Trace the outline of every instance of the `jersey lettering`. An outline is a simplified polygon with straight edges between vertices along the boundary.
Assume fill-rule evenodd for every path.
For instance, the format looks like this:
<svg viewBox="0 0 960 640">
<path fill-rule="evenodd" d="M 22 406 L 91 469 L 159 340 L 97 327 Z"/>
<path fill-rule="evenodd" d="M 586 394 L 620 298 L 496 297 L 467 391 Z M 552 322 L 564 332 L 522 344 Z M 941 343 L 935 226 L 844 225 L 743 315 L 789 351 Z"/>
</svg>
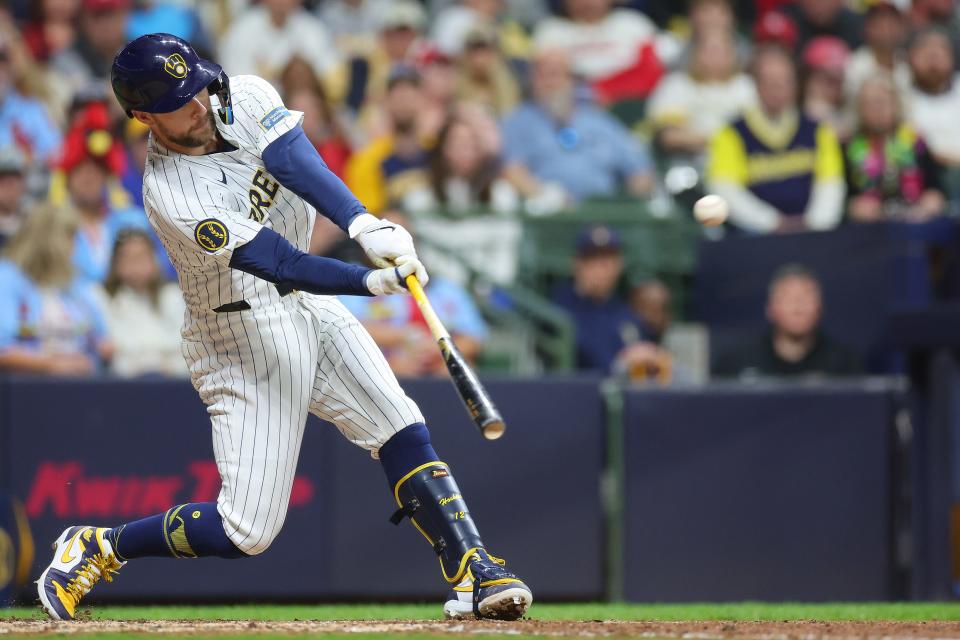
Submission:
<svg viewBox="0 0 960 640">
<path fill-rule="evenodd" d="M 260 168 L 254 176 L 250 190 L 248 195 L 251 206 L 249 218 L 257 222 L 262 223 L 265 219 L 268 212 L 279 189 L 279 183 L 270 180 L 267 174 Z"/>
</svg>

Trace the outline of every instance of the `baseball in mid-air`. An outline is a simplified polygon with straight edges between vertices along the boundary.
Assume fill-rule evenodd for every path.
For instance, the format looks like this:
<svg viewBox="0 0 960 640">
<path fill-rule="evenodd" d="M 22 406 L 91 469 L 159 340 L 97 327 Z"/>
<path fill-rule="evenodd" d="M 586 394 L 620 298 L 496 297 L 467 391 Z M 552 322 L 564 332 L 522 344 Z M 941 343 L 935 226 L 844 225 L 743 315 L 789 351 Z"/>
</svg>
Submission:
<svg viewBox="0 0 960 640">
<path fill-rule="evenodd" d="M 717 226 L 723 224 L 726 220 L 729 214 L 729 206 L 726 200 L 718 195 L 711 194 L 703 197 L 696 201 L 693 208 L 694 216 L 698 222 L 706 226 Z"/>
</svg>

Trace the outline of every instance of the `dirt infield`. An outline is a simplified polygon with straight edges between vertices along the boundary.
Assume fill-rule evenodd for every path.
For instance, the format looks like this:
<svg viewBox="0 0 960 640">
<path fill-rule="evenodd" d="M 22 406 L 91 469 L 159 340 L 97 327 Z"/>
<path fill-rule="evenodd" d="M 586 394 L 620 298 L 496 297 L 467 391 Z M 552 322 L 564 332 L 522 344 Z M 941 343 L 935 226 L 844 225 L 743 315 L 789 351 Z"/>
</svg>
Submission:
<svg viewBox="0 0 960 640">
<path fill-rule="evenodd" d="M 527 620 L 516 622 L 473 621 L 463 622 L 419 621 L 298 621 L 290 622 L 228 621 L 88 621 L 61 623 L 32 619 L 10 619 L 0 622 L 0 635 L 25 635 L 139 633 L 189 636 L 200 635 L 279 635 L 367 634 L 470 635 L 508 635 L 560 637 L 615 637 L 680 638 L 698 640 L 717 638 L 747 638 L 760 640 L 837 638 L 921 638 L 925 639 L 960 638 L 960 622 L 832 622 L 810 621 L 759 622 L 707 621 L 702 622 L 550 621 Z"/>
</svg>

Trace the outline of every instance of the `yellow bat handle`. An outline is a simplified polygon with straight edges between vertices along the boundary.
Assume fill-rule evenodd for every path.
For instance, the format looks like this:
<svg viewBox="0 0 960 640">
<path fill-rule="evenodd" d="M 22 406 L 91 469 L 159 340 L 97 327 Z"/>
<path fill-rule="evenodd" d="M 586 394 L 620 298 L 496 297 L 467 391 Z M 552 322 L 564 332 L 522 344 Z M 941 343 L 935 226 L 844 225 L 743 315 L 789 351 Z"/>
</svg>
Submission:
<svg viewBox="0 0 960 640">
<path fill-rule="evenodd" d="M 415 275 L 409 275 L 406 279 L 406 283 L 408 288 L 416 302 L 435 339 L 439 341 L 444 338 L 449 338 L 450 335 L 433 309 L 421 285 Z"/>
</svg>

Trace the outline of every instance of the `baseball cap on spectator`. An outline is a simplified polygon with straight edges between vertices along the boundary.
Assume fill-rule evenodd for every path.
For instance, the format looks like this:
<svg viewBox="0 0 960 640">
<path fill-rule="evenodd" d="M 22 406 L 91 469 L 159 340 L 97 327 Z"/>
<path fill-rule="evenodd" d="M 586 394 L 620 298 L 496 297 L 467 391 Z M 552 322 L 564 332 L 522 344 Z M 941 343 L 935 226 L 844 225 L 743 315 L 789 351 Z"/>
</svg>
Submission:
<svg viewBox="0 0 960 640">
<path fill-rule="evenodd" d="M 484 23 L 480 23 L 472 27 L 467 33 L 464 39 L 464 49 L 470 49 L 477 48 L 492 47 L 496 45 L 498 40 L 497 34 L 494 28 L 490 25 Z"/>
<path fill-rule="evenodd" d="M 21 151 L 13 145 L 0 148 L 0 175 L 22 175 L 26 169 L 26 159 Z"/>
<path fill-rule="evenodd" d="M 605 225 L 595 225 L 584 228 L 578 235 L 576 243 L 576 251 L 577 257 L 581 258 L 613 253 L 619 253 L 621 248 L 621 241 L 618 233 L 613 229 Z"/>
<path fill-rule="evenodd" d="M 436 47 L 432 45 L 427 45 L 419 48 L 414 52 L 413 59 L 413 63 L 416 69 L 422 69 L 434 64 L 452 64 L 451 58 Z"/>
<path fill-rule="evenodd" d="M 878 0 L 868 6 L 865 14 L 867 19 L 871 18 L 878 15 L 888 14 L 897 17 L 903 17 L 903 13 L 897 5 L 887 0 Z"/>
<path fill-rule="evenodd" d="M 91 103 L 78 112 L 65 137 L 60 166 L 65 172 L 69 173 L 82 162 L 92 159 L 111 173 L 117 176 L 122 175 L 126 167 L 126 162 L 123 147 L 110 131 L 110 119 L 107 107 L 104 103 Z"/>
<path fill-rule="evenodd" d="M 409 0 L 399 0 L 391 3 L 385 11 L 381 20 L 380 25 L 381 30 L 401 29 L 405 28 L 417 31 L 422 31 L 426 25 L 426 15 L 423 8 L 417 3 Z"/>
<path fill-rule="evenodd" d="M 387 82 L 387 86 L 388 90 L 392 89 L 399 84 L 404 83 L 410 84 L 416 86 L 420 86 L 420 75 L 415 67 L 407 64 L 396 64 L 390 71 Z"/>
<path fill-rule="evenodd" d="M 102 13 L 106 12 L 131 9 L 131 0 L 83 0 L 82 8 L 85 13 Z"/>
<path fill-rule="evenodd" d="M 850 49 L 843 40 L 833 36 L 818 36 L 810 41 L 803 50 L 802 61 L 805 66 L 814 71 L 821 71 L 838 75 L 843 75 L 850 56 Z"/>
<path fill-rule="evenodd" d="M 793 20 L 783 13 L 778 11 L 769 11 L 756 21 L 753 31 L 753 39 L 757 44 L 768 43 L 778 43 L 793 51 L 799 40 L 798 30 Z"/>
<path fill-rule="evenodd" d="M 952 43 L 952 38 L 949 30 L 939 24 L 931 24 L 926 26 L 916 29 L 910 34 L 906 46 L 907 50 L 911 50 L 916 47 L 924 43 L 929 39 L 938 39 L 949 45 Z"/>
</svg>

